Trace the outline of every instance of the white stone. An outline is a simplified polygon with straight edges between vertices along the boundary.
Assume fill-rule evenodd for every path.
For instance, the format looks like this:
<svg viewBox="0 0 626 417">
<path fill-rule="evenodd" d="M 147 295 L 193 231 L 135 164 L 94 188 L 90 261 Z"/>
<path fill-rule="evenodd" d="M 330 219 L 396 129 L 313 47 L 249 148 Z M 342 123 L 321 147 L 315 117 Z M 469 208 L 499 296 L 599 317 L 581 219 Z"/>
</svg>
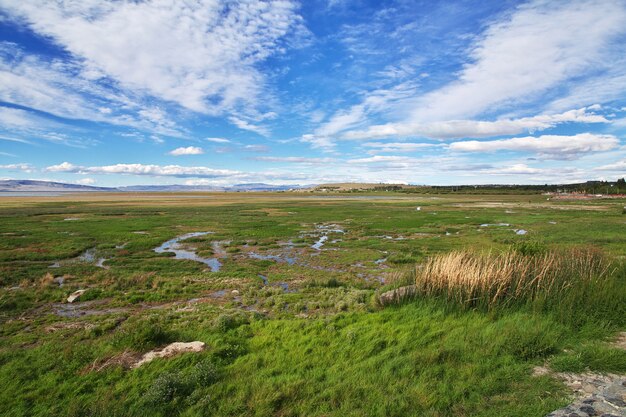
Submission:
<svg viewBox="0 0 626 417">
<path fill-rule="evenodd" d="M 136 368 L 157 358 L 167 358 L 181 353 L 194 352 L 199 352 L 205 349 L 205 343 L 200 341 L 195 341 L 191 342 L 175 342 L 168 345 L 162 349 L 150 351 L 143 355 L 141 359 L 132 366 L 132 368 Z"/>
<path fill-rule="evenodd" d="M 68 295 L 67 301 L 68 303 L 72 303 L 78 299 L 87 291 L 84 289 L 80 290 L 78 290 L 74 292 L 69 296 Z"/>
</svg>

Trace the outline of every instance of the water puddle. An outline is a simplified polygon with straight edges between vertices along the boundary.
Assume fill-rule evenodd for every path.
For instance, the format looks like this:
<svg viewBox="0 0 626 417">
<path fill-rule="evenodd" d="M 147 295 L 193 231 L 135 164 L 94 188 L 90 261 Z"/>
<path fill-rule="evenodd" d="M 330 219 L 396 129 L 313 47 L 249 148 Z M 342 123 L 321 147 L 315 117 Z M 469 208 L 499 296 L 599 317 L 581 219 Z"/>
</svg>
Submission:
<svg viewBox="0 0 626 417">
<path fill-rule="evenodd" d="M 50 268 L 59 268 L 64 265 L 78 262 L 79 263 L 83 263 L 92 264 L 97 267 L 105 269 L 109 269 L 109 266 L 103 264 L 109 259 L 103 257 L 97 258 L 96 255 L 96 248 L 90 248 L 84 251 L 81 255 L 74 258 L 67 260 L 57 261 L 47 267 Z"/>
<path fill-rule="evenodd" d="M 96 258 L 96 252 L 95 248 L 88 249 L 82 254 L 75 259 L 79 262 L 88 263 L 93 263 L 97 267 L 105 269 L 109 269 L 109 267 L 104 265 L 104 262 L 107 261 L 107 258 Z"/>
<path fill-rule="evenodd" d="M 311 244 L 311 248 L 320 251 L 322 247 L 328 238 L 328 236 L 324 235 L 320 237 L 317 242 L 312 245 Z"/>
<path fill-rule="evenodd" d="M 290 290 L 289 288 L 289 284 L 285 282 L 281 282 L 271 283 L 271 285 L 267 276 L 262 274 L 258 274 L 259 278 L 261 278 L 264 286 L 276 286 L 281 288 L 286 292 L 296 292 L 296 290 Z"/>
<path fill-rule="evenodd" d="M 289 265 L 294 265 L 297 261 L 295 256 L 290 256 L 286 254 L 282 255 L 265 255 L 259 254 L 255 252 L 248 252 L 247 254 L 250 258 L 254 259 L 263 260 L 270 260 L 282 263 L 286 263 Z"/>
<path fill-rule="evenodd" d="M 191 233 L 185 234 L 167 241 L 153 250 L 157 253 L 165 253 L 170 252 L 175 254 L 174 259 L 184 259 L 204 263 L 210 268 L 211 272 L 217 272 L 221 269 L 222 264 L 217 257 L 205 258 L 198 256 L 194 250 L 184 249 L 181 244 L 182 241 L 195 237 L 204 236 L 213 232 L 195 232 Z M 213 242 L 213 248 L 215 255 L 221 256 L 225 256 L 226 252 L 220 247 L 218 242 Z"/>
<path fill-rule="evenodd" d="M 318 251 L 321 251 L 322 247 L 328 239 L 328 235 L 332 233 L 338 233 L 343 234 L 346 232 L 334 223 L 329 225 L 315 225 L 316 233 L 320 235 L 318 239 L 315 243 L 311 245 L 311 249 L 312 248 Z"/>
<path fill-rule="evenodd" d="M 101 304 L 95 301 L 87 301 L 80 303 L 73 303 L 69 304 L 63 303 L 56 303 L 52 304 L 52 309 L 53 313 L 61 317 L 68 318 L 75 318 L 83 316 L 112 314 L 115 313 L 127 312 L 129 308 L 96 308 Z"/>
</svg>

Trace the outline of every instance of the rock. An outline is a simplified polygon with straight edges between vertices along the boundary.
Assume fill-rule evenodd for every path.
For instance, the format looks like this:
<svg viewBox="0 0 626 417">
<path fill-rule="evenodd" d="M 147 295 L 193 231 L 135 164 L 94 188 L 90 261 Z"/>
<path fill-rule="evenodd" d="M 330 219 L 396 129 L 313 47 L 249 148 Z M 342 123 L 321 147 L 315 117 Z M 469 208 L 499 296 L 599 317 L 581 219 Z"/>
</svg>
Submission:
<svg viewBox="0 0 626 417">
<path fill-rule="evenodd" d="M 576 416 L 583 417 L 593 416 L 610 417 L 626 416 L 626 377 L 622 375 L 610 374 L 600 374 L 589 372 L 580 374 L 568 373 L 559 373 L 551 372 L 546 366 L 538 366 L 533 371 L 533 375 L 539 376 L 548 374 L 563 381 L 567 386 L 575 392 L 577 399 L 567 407 L 554 411 L 548 415 L 552 417 L 572 417 Z"/>
<path fill-rule="evenodd" d="M 159 350 L 159 349 L 148 352 L 143 355 L 141 359 L 131 366 L 131 368 L 136 368 L 157 358 L 166 358 L 174 356 L 181 353 L 194 352 L 199 352 L 205 349 L 205 343 L 200 341 L 195 341 L 191 342 L 175 342 L 170 344 Z"/>
<path fill-rule="evenodd" d="M 590 384 L 584 384 L 586 385 L 582 386 L 582 390 L 586 393 L 591 394 L 595 393 L 597 390 L 597 389 L 594 385 Z"/>
<path fill-rule="evenodd" d="M 237 296 L 241 293 L 237 290 L 232 290 L 231 293 L 233 296 Z"/>
<path fill-rule="evenodd" d="M 70 295 L 68 296 L 67 301 L 68 303 L 72 303 L 81 297 L 87 290 L 83 289 L 82 290 L 78 290 L 74 292 Z"/>
<path fill-rule="evenodd" d="M 412 297 L 417 293 L 417 287 L 414 285 L 409 285 L 385 292 L 379 296 L 379 301 L 382 306 L 384 306 L 392 304 L 396 304 L 402 301 Z"/>
<path fill-rule="evenodd" d="M 610 397 L 608 396 L 605 398 L 607 402 L 608 402 L 615 406 L 620 407 L 626 407 L 626 403 L 624 400 L 617 397 Z"/>
<path fill-rule="evenodd" d="M 584 405 L 580 407 L 579 406 L 579 410 L 588 414 L 592 416 L 594 416 L 596 413 L 594 408 L 588 405 Z"/>
</svg>

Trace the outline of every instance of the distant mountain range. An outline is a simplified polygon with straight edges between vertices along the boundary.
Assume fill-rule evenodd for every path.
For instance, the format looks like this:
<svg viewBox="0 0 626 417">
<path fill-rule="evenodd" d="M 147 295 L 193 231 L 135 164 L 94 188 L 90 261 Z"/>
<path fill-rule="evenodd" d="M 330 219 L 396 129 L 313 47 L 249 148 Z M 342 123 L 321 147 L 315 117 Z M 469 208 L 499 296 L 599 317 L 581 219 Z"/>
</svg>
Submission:
<svg viewBox="0 0 626 417">
<path fill-rule="evenodd" d="M 142 185 L 118 187 L 101 187 L 45 181 L 25 180 L 0 180 L 0 193 L 3 192 L 212 192 L 220 192 L 269 191 L 282 191 L 305 188 L 311 186 L 285 185 L 273 185 L 261 183 L 238 184 L 231 186 L 225 186 L 221 187 L 217 186 L 201 185 L 197 186 L 179 185 Z"/>
<path fill-rule="evenodd" d="M 0 180 L 0 192 L 82 192 L 118 191 L 115 188 L 99 187 L 75 184 L 70 184 L 46 181 L 24 180 Z"/>
</svg>

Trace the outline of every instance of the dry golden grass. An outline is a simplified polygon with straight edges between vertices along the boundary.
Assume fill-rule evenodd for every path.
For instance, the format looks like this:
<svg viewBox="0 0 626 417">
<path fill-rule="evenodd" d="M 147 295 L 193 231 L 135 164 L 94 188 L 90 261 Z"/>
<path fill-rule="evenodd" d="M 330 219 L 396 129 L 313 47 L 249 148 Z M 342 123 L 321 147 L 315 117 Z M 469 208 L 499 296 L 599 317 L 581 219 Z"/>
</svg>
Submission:
<svg viewBox="0 0 626 417">
<path fill-rule="evenodd" d="M 611 274 L 611 265 L 600 252 L 592 248 L 585 248 L 559 252 L 548 252 L 539 255 L 527 256 L 515 251 L 496 254 L 488 253 L 476 254 L 465 251 L 456 251 L 430 258 L 425 265 L 416 267 L 415 272 L 415 283 L 419 294 L 444 298 L 468 306 L 485 306 L 489 308 L 499 305 L 521 301 L 550 300 L 554 302 L 567 298 L 582 296 L 587 289 L 597 287 Z"/>
</svg>

